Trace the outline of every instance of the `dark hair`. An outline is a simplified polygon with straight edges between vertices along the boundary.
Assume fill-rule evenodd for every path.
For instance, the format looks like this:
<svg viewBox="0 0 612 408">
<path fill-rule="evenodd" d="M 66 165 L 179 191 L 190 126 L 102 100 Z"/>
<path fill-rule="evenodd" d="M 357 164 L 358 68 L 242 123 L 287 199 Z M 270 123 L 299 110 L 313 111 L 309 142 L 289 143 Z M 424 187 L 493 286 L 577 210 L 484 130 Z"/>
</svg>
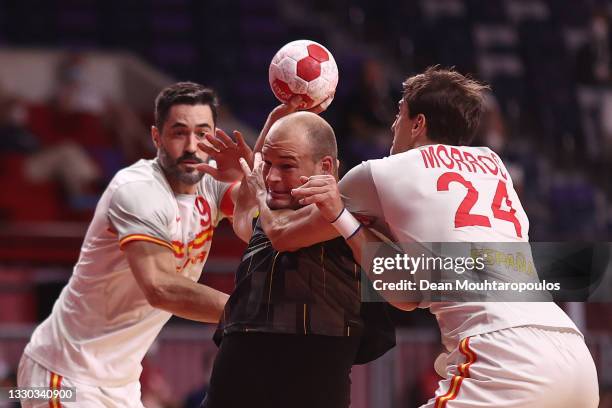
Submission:
<svg viewBox="0 0 612 408">
<path fill-rule="evenodd" d="M 155 124 L 157 128 L 161 130 L 167 118 L 169 112 L 172 106 L 181 104 L 194 105 L 208 105 L 211 109 L 214 123 L 216 124 L 217 118 L 218 99 L 214 90 L 205 87 L 199 84 L 191 82 L 178 82 L 163 89 L 158 95 L 155 100 Z"/>
<path fill-rule="evenodd" d="M 431 66 L 423 73 L 410 77 L 403 83 L 403 99 L 408 107 L 410 119 L 421 113 L 425 116 L 427 125 L 427 135 L 430 140 L 441 143 L 455 145 L 468 145 L 472 140 L 478 128 L 483 110 L 484 96 L 483 91 L 490 88 L 451 69 L 445 69 L 438 66 Z"/>
</svg>

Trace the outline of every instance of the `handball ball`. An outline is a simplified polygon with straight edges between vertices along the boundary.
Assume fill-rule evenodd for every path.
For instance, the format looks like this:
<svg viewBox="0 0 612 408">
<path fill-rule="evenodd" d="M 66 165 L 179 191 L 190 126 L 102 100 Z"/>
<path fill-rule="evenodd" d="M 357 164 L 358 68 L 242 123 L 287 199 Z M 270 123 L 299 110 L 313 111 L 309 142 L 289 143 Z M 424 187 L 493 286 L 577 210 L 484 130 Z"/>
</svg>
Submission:
<svg viewBox="0 0 612 408">
<path fill-rule="evenodd" d="M 303 102 L 299 105 L 299 109 L 309 109 L 321 103 L 334 93 L 338 82 L 338 71 L 336 63 L 331 53 L 322 45 L 310 40 L 298 40 L 289 43 L 282 47 L 274 56 L 269 67 L 269 82 L 274 94 L 281 102 L 286 103 L 294 95 L 301 95 Z"/>
</svg>

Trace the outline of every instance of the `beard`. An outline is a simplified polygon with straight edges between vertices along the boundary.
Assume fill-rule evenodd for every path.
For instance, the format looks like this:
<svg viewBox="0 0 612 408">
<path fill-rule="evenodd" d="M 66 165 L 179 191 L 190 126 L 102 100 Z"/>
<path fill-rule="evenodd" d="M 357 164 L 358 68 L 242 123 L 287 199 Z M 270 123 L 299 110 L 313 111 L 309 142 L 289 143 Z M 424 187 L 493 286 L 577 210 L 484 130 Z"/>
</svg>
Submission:
<svg viewBox="0 0 612 408">
<path fill-rule="evenodd" d="M 203 178 L 204 174 L 194 169 L 188 171 L 182 170 L 179 166 L 180 163 L 186 160 L 202 163 L 204 162 L 194 154 L 190 154 L 186 153 L 175 161 L 170 156 L 168 152 L 160 145 L 158 152 L 158 160 L 168 179 L 188 185 L 193 185 L 198 183 Z"/>
</svg>

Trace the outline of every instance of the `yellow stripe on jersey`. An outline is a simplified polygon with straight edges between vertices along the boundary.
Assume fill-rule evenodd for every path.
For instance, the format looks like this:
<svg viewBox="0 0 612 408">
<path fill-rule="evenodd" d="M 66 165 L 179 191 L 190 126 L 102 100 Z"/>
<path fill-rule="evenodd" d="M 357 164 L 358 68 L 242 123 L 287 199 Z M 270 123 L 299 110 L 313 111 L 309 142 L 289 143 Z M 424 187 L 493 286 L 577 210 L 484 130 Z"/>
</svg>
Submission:
<svg viewBox="0 0 612 408">
<path fill-rule="evenodd" d="M 172 244 L 161 239 L 141 234 L 133 234 L 126 236 L 119 241 L 120 249 L 123 249 L 124 245 L 131 242 L 138 241 L 145 241 L 150 242 L 167 247 L 174 252 L 176 252 Z"/>
</svg>

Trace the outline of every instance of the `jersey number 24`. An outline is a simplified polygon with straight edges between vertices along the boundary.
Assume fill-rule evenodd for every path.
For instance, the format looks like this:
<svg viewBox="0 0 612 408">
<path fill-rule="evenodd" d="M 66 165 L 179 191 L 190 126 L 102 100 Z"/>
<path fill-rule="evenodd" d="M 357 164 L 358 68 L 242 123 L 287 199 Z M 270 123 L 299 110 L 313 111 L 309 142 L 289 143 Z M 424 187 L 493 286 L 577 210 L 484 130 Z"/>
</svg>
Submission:
<svg viewBox="0 0 612 408">
<path fill-rule="evenodd" d="M 439 177 L 437 181 L 437 191 L 449 191 L 449 183 L 456 182 L 462 184 L 468 191 L 458 208 L 455 215 L 455 227 L 476 226 L 491 227 L 490 219 L 484 215 L 475 214 L 470 212 L 477 201 L 479 194 L 471 182 L 467 180 L 461 175 L 455 172 L 446 172 Z M 516 211 L 512 206 L 511 200 L 509 199 L 505 182 L 499 180 L 496 191 L 491 206 L 494 218 L 513 223 L 517 237 L 522 238 L 520 222 L 515 215 Z M 501 210 L 502 201 L 503 199 L 509 210 Z"/>
</svg>

